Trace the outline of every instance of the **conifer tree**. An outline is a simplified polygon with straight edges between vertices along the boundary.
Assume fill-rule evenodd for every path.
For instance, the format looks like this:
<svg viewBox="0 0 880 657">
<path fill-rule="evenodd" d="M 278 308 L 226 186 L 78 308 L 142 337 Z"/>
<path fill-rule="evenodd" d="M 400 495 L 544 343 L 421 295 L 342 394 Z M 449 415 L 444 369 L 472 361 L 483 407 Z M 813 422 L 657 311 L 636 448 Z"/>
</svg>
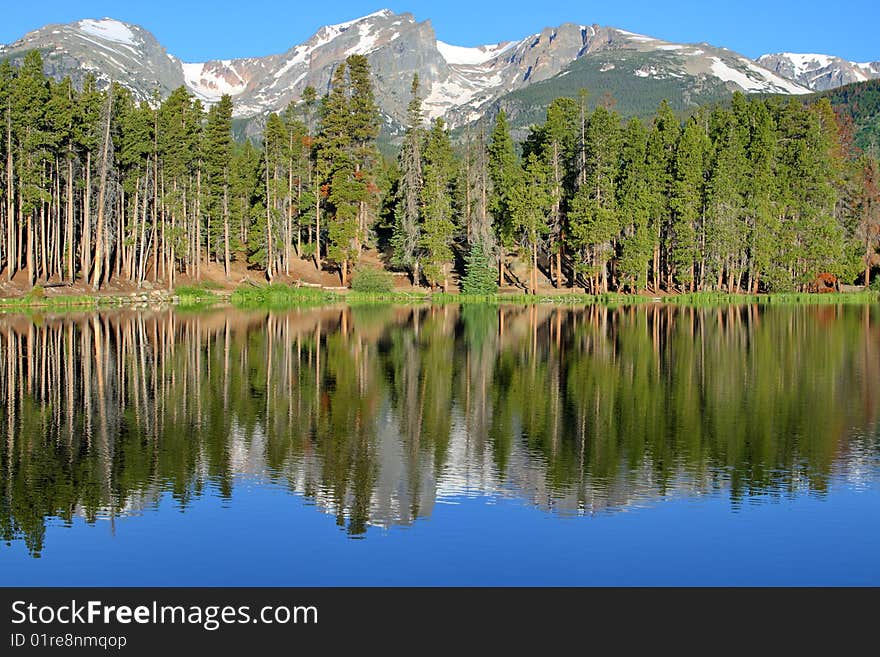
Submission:
<svg viewBox="0 0 880 657">
<path fill-rule="evenodd" d="M 377 174 L 380 158 L 376 142 L 380 129 L 381 121 L 372 83 L 369 63 L 365 55 L 352 55 L 347 58 L 349 72 L 351 103 L 351 135 L 355 167 L 355 177 L 359 194 L 357 211 L 358 219 L 355 264 L 360 255 L 360 249 L 367 239 L 367 233 L 376 219 L 379 191 L 377 183 Z"/>
<path fill-rule="evenodd" d="M 524 157 L 533 151 L 546 163 L 553 183 L 551 187 L 552 205 L 549 221 L 548 249 L 550 254 L 551 279 L 556 287 L 561 287 L 563 275 L 562 270 L 563 254 L 566 235 L 566 215 L 567 205 L 574 191 L 580 171 L 575 170 L 578 165 L 579 109 L 575 100 L 567 98 L 555 99 L 548 107 L 544 125 L 533 127 L 529 138 L 523 147 Z"/>
<path fill-rule="evenodd" d="M 455 231 L 453 197 L 455 182 L 455 168 L 454 157 L 448 133 L 443 120 L 438 118 L 434 123 L 427 137 L 424 152 L 424 182 L 422 190 L 423 225 L 421 239 L 421 247 L 424 254 L 424 273 L 431 286 L 441 285 L 445 292 L 448 288 L 448 280 L 452 265 L 452 244 Z"/>
<path fill-rule="evenodd" d="M 483 246 L 482 241 L 476 241 L 471 246 L 464 263 L 464 275 L 462 282 L 461 293 L 467 295 L 491 295 L 497 292 L 498 284 L 492 257 Z"/>
<path fill-rule="evenodd" d="M 608 263 L 614 251 L 615 241 L 620 229 L 620 223 L 618 214 L 616 185 L 619 176 L 620 138 L 619 116 L 600 106 L 595 109 L 588 122 L 585 137 L 585 160 L 580 185 L 571 203 L 569 218 L 572 245 L 577 249 L 576 272 L 593 277 L 592 287 L 594 291 L 608 292 Z"/>
<path fill-rule="evenodd" d="M 218 254 L 218 243 L 222 241 L 222 251 L 225 277 L 229 279 L 231 260 L 230 224 L 230 171 L 232 156 L 232 116 L 233 106 L 231 96 L 224 94 L 218 103 L 212 106 L 208 112 L 205 130 L 205 169 L 208 180 L 207 188 L 208 192 L 207 215 L 214 228 L 206 230 L 209 244 L 208 253 L 214 255 Z"/>
<path fill-rule="evenodd" d="M 411 98 L 407 112 L 407 127 L 398 157 L 398 164 L 400 173 L 394 212 L 395 222 L 392 235 L 393 261 L 395 265 L 409 270 L 412 284 L 418 286 L 420 282 L 421 252 L 422 188 L 424 184 L 422 170 L 422 144 L 424 133 L 418 75 L 414 75 L 411 87 Z"/>
<path fill-rule="evenodd" d="M 37 278 L 35 245 L 40 211 L 45 212 L 43 186 L 44 165 L 49 155 L 49 147 L 45 113 L 49 95 L 49 86 L 44 76 L 42 58 L 37 50 L 28 52 L 14 81 L 11 89 L 13 108 L 12 116 L 13 132 L 17 137 L 17 147 L 21 155 L 16 160 L 15 178 L 17 182 L 18 212 L 24 227 L 25 264 L 28 274 L 29 283 L 33 285 Z"/>
<path fill-rule="evenodd" d="M 621 240 L 620 257 L 618 266 L 621 282 L 629 287 L 631 291 L 637 292 L 647 288 L 649 263 L 652 255 L 652 237 L 650 227 L 647 187 L 646 155 L 647 131 L 638 119 L 633 118 L 628 123 L 624 131 L 621 152 L 621 166 L 617 185 L 619 210 L 621 219 Z"/>
<path fill-rule="evenodd" d="M 538 254 L 549 231 L 548 218 L 552 208 L 552 183 L 547 167 L 535 154 L 530 154 L 526 160 L 521 174 L 516 177 L 506 203 L 512 224 L 529 260 L 529 278 L 528 289 L 531 294 L 537 294 L 538 276 Z"/>
<path fill-rule="evenodd" d="M 692 291 L 696 289 L 696 269 L 700 250 L 700 239 L 704 210 L 706 158 L 710 147 L 708 137 L 698 117 L 692 117 L 686 124 L 677 148 L 674 164 L 674 180 L 671 201 L 673 220 L 670 236 L 672 241 L 671 254 L 671 263 L 674 280 L 686 290 Z"/>
<path fill-rule="evenodd" d="M 469 246 L 480 242 L 485 253 L 490 254 L 494 253 L 495 236 L 493 231 L 492 218 L 489 207 L 490 195 L 490 180 L 488 168 L 488 154 L 484 131 L 481 126 L 475 135 L 468 126 L 466 136 L 461 176 L 461 194 L 462 212 L 466 238 Z"/>
<path fill-rule="evenodd" d="M 675 149 L 679 138 L 680 126 L 668 102 L 664 100 L 659 107 L 648 140 L 646 152 L 646 199 L 650 224 L 653 253 L 652 268 L 653 285 L 655 292 L 659 290 L 663 268 L 665 264 L 661 247 L 665 244 L 671 221 L 671 213 L 669 201 L 672 184 L 672 174 Z M 667 288 L 669 282 L 667 269 Z"/>
<path fill-rule="evenodd" d="M 708 282 L 716 287 L 733 292 L 739 281 L 743 246 L 747 243 L 743 229 L 744 225 L 746 168 L 745 152 L 741 132 L 732 113 L 726 110 L 717 110 L 713 117 L 715 127 L 714 160 L 707 188 L 706 229 L 706 265 Z"/>
<path fill-rule="evenodd" d="M 378 130 L 378 115 L 369 74 L 369 66 L 364 56 L 352 55 L 334 71 L 330 92 L 324 99 L 322 110 L 322 129 L 319 139 L 319 163 L 325 180 L 327 200 L 331 218 L 328 228 L 328 257 L 337 264 L 342 284 L 347 285 L 351 268 L 358 260 L 365 229 L 373 214 L 378 189 L 374 178 L 377 155 L 375 140 Z"/>
<path fill-rule="evenodd" d="M 515 227 L 509 208 L 509 198 L 514 188 L 518 183 L 517 179 L 519 171 L 514 143 L 510 135 L 505 113 L 503 109 L 498 112 L 488 146 L 487 169 L 491 184 L 488 206 L 493 218 L 494 231 L 499 251 L 498 257 L 499 267 L 499 285 L 503 286 L 505 282 L 506 251 L 514 245 Z"/>
<path fill-rule="evenodd" d="M 775 121 L 767 102 L 754 101 L 749 104 L 749 115 L 750 131 L 748 151 L 748 161 L 749 175 L 747 181 L 746 210 L 749 251 L 749 276 L 747 290 L 757 294 L 762 275 L 771 268 L 780 227 L 778 219 L 776 172 L 778 145 Z"/>
</svg>

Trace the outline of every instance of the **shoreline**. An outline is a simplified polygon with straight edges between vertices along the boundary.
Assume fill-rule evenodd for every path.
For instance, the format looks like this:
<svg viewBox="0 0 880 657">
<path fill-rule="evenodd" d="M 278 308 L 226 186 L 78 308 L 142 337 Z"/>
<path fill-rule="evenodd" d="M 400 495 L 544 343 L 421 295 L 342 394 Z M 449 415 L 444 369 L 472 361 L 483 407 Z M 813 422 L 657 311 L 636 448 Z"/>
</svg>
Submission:
<svg viewBox="0 0 880 657">
<path fill-rule="evenodd" d="M 529 295 L 517 293 L 500 293 L 484 296 L 475 296 L 425 291 L 368 293 L 345 290 L 274 284 L 259 286 L 240 286 L 232 290 L 195 286 L 183 286 L 170 292 L 163 290 L 142 291 L 124 294 L 49 295 L 31 293 L 18 297 L 0 297 L 0 313 L 40 310 L 100 310 L 116 308 L 207 308 L 222 305 L 245 309 L 272 309 L 330 305 L 343 303 L 351 306 L 377 304 L 403 305 L 429 303 L 437 305 L 458 304 L 500 305 L 629 306 L 652 304 L 679 305 L 689 307 L 755 304 L 760 305 L 821 305 L 868 304 L 880 302 L 880 292 L 869 290 L 852 292 L 740 294 L 720 293 L 669 294 L 660 295 L 611 293 L 598 295 L 582 293 Z"/>
</svg>

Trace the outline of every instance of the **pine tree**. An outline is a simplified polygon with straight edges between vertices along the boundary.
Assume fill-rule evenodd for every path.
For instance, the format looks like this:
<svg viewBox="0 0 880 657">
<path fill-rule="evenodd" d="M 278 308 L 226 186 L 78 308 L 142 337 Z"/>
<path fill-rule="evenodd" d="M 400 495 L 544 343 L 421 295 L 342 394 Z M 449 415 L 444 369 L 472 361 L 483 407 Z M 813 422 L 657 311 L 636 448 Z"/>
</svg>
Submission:
<svg viewBox="0 0 880 657">
<path fill-rule="evenodd" d="M 351 135 L 355 167 L 355 177 L 359 194 L 357 213 L 358 219 L 358 230 L 355 247 L 355 264 L 359 258 L 361 246 L 367 241 L 367 233 L 377 218 L 378 199 L 380 191 L 376 182 L 378 166 L 380 158 L 376 142 L 380 129 L 381 121 L 378 107 L 375 98 L 368 59 L 363 55 L 353 55 L 347 58 L 350 83 Z"/>
<path fill-rule="evenodd" d="M 0 150 L 5 150 L 5 156 L 2 163 L 5 169 L 2 184 L 5 201 L 1 211 L 5 211 L 3 236 L 4 260 L 7 281 L 11 281 L 15 272 L 17 265 L 15 254 L 15 183 L 13 135 L 12 129 L 14 72 L 11 65 L 7 59 L 0 63 L 0 96 L 3 106 L 3 138 Z"/>
<path fill-rule="evenodd" d="M 510 135 L 505 113 L 503 109 L 498 112 L 488 147 L 487 171 L 491 182 L 491 191 L 489 195 L 488 208 L 493 218 L 493 227 L 499 250 L 498 260 L 499 264 L 499 285 L 503 286 L 505 281 L 506 251 L 514 245 L 515 227 L 509 209 L 509 197 L 517 181 L 518 169 L 515 147 Z"/>
<path fill-rule="evenodd" d="M 732 112 L 725 110 L 716 110 L 712 118 L 714 137 L 714 159 L 709 176 L 707 188 L 705 241 L 706 277 L 710 285 L 733 292 L 739 283 L 741 272 L 739 266 L 747 239 L 743 230 L 745 205 L 744 192 L 747 179 L 747 165 L 741 131 Z"/>
<path fill-rule="evenodd" d="M 634 118 L 629 121 L 623 134 L 623 143 L 621 151 L 621 167 L 617 185 L 619 210 L 622 230 L 620 256 L 618 265 L 621 282 L 636 292 L 648 287 L 648 269 L 652 254 L 652 237 L 650 227 L 647 188 L 646 156 L 647 132 L 639 120 Z"/>
<path fill-rule="evenodd" d="M 548 237 L 549 243 L 551 278 L 557 288 L 562 285 L 562 266 L 567 222 L 566 208 L 576 186 L 578 173 L 575 169 L 578 161 L 579 109 L 575 100 L 567 98 L 555 99 L 548 107 L 544 125 L 533 127 L 530 135 L 523 147 L 524 157 L 533 151 L 546 163 L 552 179 L 552 207 L 549 219 L 550 232 Z"/>
<path fill-rule="evenodd" d="M 572 245 L 577 251 L 575 271 L 593 277 L 592 287 L 594 291 L 608 292 L 608 263 L 614 252 L 615 241 L 620 231 L 620 220 L 618 215 L 616 187 L 619 174 L 620 146 L 620 121 L 618 116 L 603 107 L 597 107 L 589 119 L 585 136 L 585 156 L 584 167 L 580 177 L 581 183 L 571 203 L 569 218 Z"/>
<path fill-rule="evenodd" d="M 287 163 L 286 151 L 288 140 L 287 128 L 278 114 L 272 112 L 267 119 L 263 140 L 264 156 L 264 166 L 263 175 L 265 199 L 265 223 L 262 244 L 254 252 L 254 257 L 265 266 L 268 279 L 272 280 L 277 272 L 279 255 L 283 253 L 284 237 L 281 229 L 287 185 L 284 168 Z M 257 247 L 255 242 L 252 247 Z"/>
<path fill-rule="evenodd" d="M 74 283 L 76 262 L 73 249 L 75 244 L 74 177 L 75 158 L 74 143 L 76 116 L 76 107 L 75 102 L 76 92 L 69 77 L 67 77 L 59 83 L 52 86 L 50 99 L 47 112 L 54 149 L 60 156 L 55 165 L 63 169 L 64 185 L 65 189 L 63 243 L 64 272 L 58 270 L 59 280 L 66 273 L 69 282 Z M 63 244 L 57 244 L 57 248 L 61 249 Z M 60 240 L 61 226 L 58 227 Z M 58 218 L 60 223 L 60 212 Z M 59 258 L 59 268 L 61 263 Z"/>
<path fill-rule="evenodd" d="M 83 88 L 78 100 L 77 115 L 76 145 L 83 155 L 83 185 L 84 189 L 81 233 L 81 270 L 84 278 L 88 278 L 91 272 L 92 254 L 91 240 L 93 233 L 93 193 L 92 174 L 96 151 L 99 141 L 101 108 L 103 104 L 102 96 L 96 87 L 96 80 L 92 74 L 88 74 L 83 83 Z"/>
<path fill-rule="evenodd" d="M 19 216 L 25 225 L 25 257 L 29 283 L 33 286 L 37 277 L 36 249 L 37 231 L 40 213 L 45 211 L 46 196 L 43 186 L 44 166 L 49 156 L 49 146 L 46 116 L 46 108 L 49 98 L 49 86 L 44 76 L 42 59 L 38 51 L 28 51 L 11 88 L 13 109 L 12 114 L 13 134 L 17 136 L 17 147 L 19 156 L 15 159 Z"/>
<path fill-rule="evenodd" d="M 408 109 L 408 120 L 403 142 L 398 156 L 399 176 L 394 214 L 395 218 L 392 239 L 393 254 L 392 261 L 396 266 L 409 270 L 413 285 L 420 285 L 421 249 L 421 210 L 423 181 L 422 166 L 422 142 L 424 137 L 421 101 L 419 94 L 419 77 L 414 75 L 411 88 L 412 95 Z"/>
<path fill-rule="evenodd" d="M 375 143 L 379 122 L 369 74 L 369 66 L 364 56 L 352 55 L 334 71 L 330 92 L 324 99 L 322 110 L 322 128 L 319 137 L 319 165 L 325 184 L 327 203 L 331 220 L 328 227 L 328 258 L 337 264 L 343 286 L 348 284 L 349 272 L 358 259 L 365 229 L 372 220 L 378 190 L 374 178 L 374 169 L 378 157 Z"/>
<path fill-rule="evenodd" d="M 778 146 L 775 122 L 767 103 L 763 101 L 752 101 L 748 106 L 749 140 L 747 151 L 748 165 L 748 178 L 746 182 L 746 204 L 745 211 L 749 253 L 747 290 L 754 294 L 758 293 L 762 276 L 771 266 L 776 243 L 775 236 L 779 233 L 777 199 L 776 162 Z"/>
<path fill-rule="evenodd" d="M 283 113 L 282 118 L 286 130 L 287 140 L 284 154 L 286 159 L 287 183 L 285 198 L 284 251 L 284 263 L 286 275 L 290 275 L 290 270 L 294 245 L 296 253 L 299 257 L 303 257 L 303 226 L 311 223 L 311 195 L 309 183 L 311 174 L 310 167 L 310 158 L 311 142 L 306 123 L 308 116 L 303 113 L 304 105 L 291 102 Z"/>
<path fill-rule="evenodd" d="M 552 183 L 547 167 L 535 154 L 530 154 L 525 161 L 521 174 L 516 177 L 507 199 L 507 205 L 513 227 L 529 259 L 529 269 L 530 275 L 528 289 L 531 294 L 537 294 L 538 270 L 538 254 L 549 231 L 548 218 L 552 208 Z"/>
<path fill-rule="evenodd" d="M 495 236 L 493 230 L 491 213 L 489 209 L 490 181 L 488 166 L 488 155 L 484 132 L 482 126 L 475 136 L 469 126 L 466 131 L 466 139 L 460 179 L 460 191 L 463 220 L 467 242 L 471 245 L 480 242 L 485 253 L 490 254 L 495 253 Z"/>
<path fill-rule="evenodd" d="M 675 150 L 679 138 L 680 126 L 668 102 L 664 100 L 659 107 L 648 140 L 646 152 L 646 200 L 650 222 L 653 253 L 652 269 L 653 285 L 655 292 L 659 290 L 663 273 L 667 275 L 667 288 L 669 285 L 669 270 L 661 246 L 665 243 L 671 222 L 671 212 L 669 201 L 672 185 L 672 173 Z"/>
<path fill-rule="evenodd" d="M 491 295 L 497 293 L 498 285 L 492 256 L 483 246 L 482 242 L 478 241 L 473 243 L 465 260 L 464 275 L 462 282 L 461 293 L 467 295 Z"/>
<path fill-rule="evenodd" d="M 205 168 L 207 179 L 207 213 L 210 223 L 207 232 L 209 255 L 217 255 L 221 242 L 225 276 L 229 279 L 231 262 L 230 219 L 230 171 L 232 156 L 232 117 L 233 105 L 231 96 L 224 94 L 218 103 L 212 106 L 208 112 L 205 130 Z"/>
<path fill-rule="evenodd" d="M 697 276 L 696 268 L 701 249 L 700 238 L 703 229 L 702 222 L 704 216 L 706 159 L 711 145 L 703 125 L 698 117 L 692 117 L 686 124 L 677 148 L 674 164 L 674 182 L 670 204 L 674 214 L 670 235 L 672 241 L 671 252 L 671 264 L 675 281 L 688 291 L 696 290 Z"/>
<path fill-rule="evenodd" d="M 424 153 L 424 183 L 422 189 L 423 224 L 420 244 L 424 254 L 424 273 L 431 286 L 441 285 L 445 292 L 448 288 L 448 279 L 452 266 L 453 253 L 452 245 L 455 228 L 454 218 L 453 195 L 455 184 L 455 169 L 454 156 L 446 127 L 442 119 L 436 119 L 427 137 Z"/>
</svg>

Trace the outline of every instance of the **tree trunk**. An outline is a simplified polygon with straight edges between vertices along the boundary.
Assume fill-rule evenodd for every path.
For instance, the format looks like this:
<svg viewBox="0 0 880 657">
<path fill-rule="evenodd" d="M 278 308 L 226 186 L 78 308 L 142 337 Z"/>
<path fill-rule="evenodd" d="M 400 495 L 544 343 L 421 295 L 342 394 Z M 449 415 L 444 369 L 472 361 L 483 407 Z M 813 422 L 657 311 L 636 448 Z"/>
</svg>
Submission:
<svg viewBox="0 0 880 657">
<path fill-rule="evenodd" d="M 230 275 L 230 254 L 229 231 L 229 218 L 228 195 L 228 184 L 224 184 L 223 208 L 224 224 L 224 269 L 225 277 L 228 279 Z"/>
<path fill-rule="evenodd" d="M 73 164 L 70 144 L 69 146 L 68 166 L 67 179 L 67 202 L 66 233 L 67 247 L 68 277 L 72 285 L 75 281 L 74 242 L 74 205 L 73 182 Z"/>
<path fill-rule="evenodd" d="M 537 293 L 538 262 L 537 245 L 536 243 L 532 245 L 532 268 L 531 293 L 536 296 Z"/>
<path fill-rule="evenodd" d="M 34 237 L 33 214 L 32 210 L 28 215 L 26 229 L 26 266 L 28 273 L 29 286 L 33 286 L 36 280 L 34 268 Z"/>
<path fill-rule="evenodd" d="M 659 292 L 660 286 L 660 281 L 659 262 L 660 260 L 659 247 L 655 247 L 653 255 L 653 289 L 654 293 Z"/>
<path fill-rule="evenodd" d="M 271 214 L 272 200 L 270 191 L 269 174 L 268 147 L 266 150 L 266 197 L 267 231 L 267 257 L 266 272 L 268 280 L 271 282 L 273 275 L 273 262 Z"/>
<path fill-rule="evenodd" d="M 314 254 L 316 267 L 319 273 L 322 267 L 321 258 L 321 238 L 320 215 L 320 186 L 316 165 L 315 176 L 315 252 Z"/>
<path fill-rule="evenodd" d="M 91 180 L 90 176 L 91 172 L 91 151 L 87 151 L 86 162 L 86 174 L 84 202 L 84 210 L 82 232 L 81 255 L 82 276 L 87 282 L 91 271 Z"/>
<path fill-rule="evenodd" d="M 200 255 L 201 235 L 201 160 L 197 170 L 197 186 L 196 207 L 194 220 L 195 222 L 195 247 L 194 251 L 195 257 L 196 280 L 201 282 L 201 259 Z M 207 236 L 206 245 L 210 243 L 210 234 L 208 231 Z M 207 262 L 210 262 L 210 257 L 208 254 Z"/>
<path fill-rule="evenodd" d="M 11 122 L 11 112 L 7 107 L 7 172 L 7 274 L 7 280 L 11 281 L 15 272 L 16 265 L 15 256 L 16 247 L 15 242 L 15 220 L 14 191 L 12 135 Z"/>
<path fill-rule="evenodd" d="M 101 165 L 98 205 L 98 214 L 95 245 L 95 259 L 92 286 L 94 290 L 98 290 L 102 280 L 102 262 L 104 246 L 105 218 L 105 203 L 108 171 L 109 167 L 109 150 L 113 92 L 111 88 L 108 92 L 108 96 Z"/>
</svg>

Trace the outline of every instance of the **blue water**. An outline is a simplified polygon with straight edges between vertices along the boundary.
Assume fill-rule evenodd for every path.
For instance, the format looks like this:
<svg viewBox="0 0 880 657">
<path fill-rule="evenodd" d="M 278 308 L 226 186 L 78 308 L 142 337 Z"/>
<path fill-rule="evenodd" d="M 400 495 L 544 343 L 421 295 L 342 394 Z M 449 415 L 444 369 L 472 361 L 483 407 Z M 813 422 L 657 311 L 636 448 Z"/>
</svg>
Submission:
<svg viewBox="0 0 880 657">
<path fill-rule="evenodd" d="M 872 306 L 772 308 L 751 306 L 699 309 L 653 305 L 635 308 L 465 307 L 418 306 L 192 313 L 108 312 L 90 316 L 0 317 L 0 581 L 0 585 L 44 586 L 661 585 L 880 585 L 880 308 Z"/>
<path fill-rule="evenodd" d="M 842 483 L 830 493 L 747 503 L 735 509 L 724 493 L 692 499 L 675 498 L 617 513 L 604 513 L 589 517 L 561 517 L 508 498 L 466 497 L 436 506 L 432 514 L 409 527 L 370 528 L 363 540 L 349 540 L 335 524 L 333 516 L 315 511 L 315 506 L 276 487 L 240 487 L 231 501 L 207 494 L 182 513 L 168 496 L 140 516 L 99 521 L 94 527 L 77 518 L 70 528 L 54 522 L 48 529 L 47 547 L 36 560 L 20 545 L 1 551 L 0 576 L 5 585 L 88 586 L 208 586 L 613 585 L 879 585 L 880 575 L 880 486 L 854 487 Z"/>
</svg>

